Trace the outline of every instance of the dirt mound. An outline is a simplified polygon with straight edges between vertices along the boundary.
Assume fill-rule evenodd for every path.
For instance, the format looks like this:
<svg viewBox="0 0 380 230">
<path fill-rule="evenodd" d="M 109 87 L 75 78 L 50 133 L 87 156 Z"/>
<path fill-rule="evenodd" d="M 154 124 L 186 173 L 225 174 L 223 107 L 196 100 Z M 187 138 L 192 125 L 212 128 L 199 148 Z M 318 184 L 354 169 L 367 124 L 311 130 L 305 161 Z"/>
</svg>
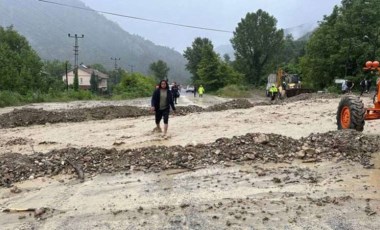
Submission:
<svg viewBox="0 0 380 230">
<path fill-rule="evenodd" d="M 145 116 L 150 114 L 148 110 L 137 107 L 129 106 L 105 106 L 101 107 L 79 109 L 75 109 L 60 111 L 48 111 L 41 109 L 26 108 L 20 109 L 15 109 L 14 111 L 0 115 L 0 128 L 9 128 L 21 126 L 27 126 L 31 125 L 51 123 L 68 122 L 80 122 L 88 120 L 112 119 L 119 118 Z"/>
<path fill-rule="evenodd" d="M 284 104 L 291 103 L 299 101 L 307 101 L 305 100 L 311 101 L 321 99 L 331 99 L 340 98 L 341 95 L 328 93 L 303 93 L 295 96 L 282 99 L 274 101 L 269 101 L 269 99 L 268 98 L 268 102 L 263 102 L 253 105 L 263 105 L 280 104 Z"/>
<path fill-rule="evenodd" d="M 341 96 L 337 94 L 323 93 L 305 93 L 303 94 L 297 95 L 293 97 L 287 98 L 284 101 L 288 103 L 291 102 L 301 101 L 305 100 L 318 99 L 331 99 L 338 98 Z"/>
<path fill-rule="evenodd" d="M 144 108 L 132 106 L 101 106 L 103 107 L 84 108 L 65 110 L 59 111 L 61 110 L 48 111 L 41 109 L 26 108 L 20 109 L 15 109 L 14 111 L 0 115 L 0 128 L 10 128 L 22 126 L 38 125 L 50 123 L 71 122 L 81 122 L 91 120 L 97 120 L 110 119 L 134 117 L 147 116 L 152 115 L 148 108 Z M 195 112 L 218 111 L 230 109 L 249 108 L 253 106 L 248 100 L 243 100 L 234 100 L 229 102 L 223 103 L 204 109 L 198 106 L 178 106 L 177 111 L 179 115 L 184 115 Z"/>
<path fill-rule="evenodd" d="M 203 108 L 198 106 L 192 105 L 188 106 L 177 106 L 176 109 L 176 113 L 179 115 L 186 115 L 192 113 L 200 112 L 204 112 L 206 110 Z"/>
<path fill-rule="evenodd" d="M 16 145 L 26 145 L 30 142 L 27 139 L 23 138 L 17 138 L 6 142 L 5 145 L 11 146 Z"/>
<path fill-rule="evenodd" d="M 267 100 L 257 102 L 252 100 L 252 105 L 255 106 L 261 106 L 277 104 L 284 104 L 291 103 L 299 101 L 307 101 L 305 100 L 311 101 L 321 99 L 332 99 L 339 98 L 342 96 L 337 94 L 323 93 L 304 93 L 295 96 L 281 99 L 273 101 L 270 101 L 270 98 L 267 98 Z"/>
<path fill-rule="evenodd" d="M 275 134 L 252 133 L 237 137 L 216 139 L 215 143 L 184 146 L 160 147 L 154 146 L 145 148 L 120 150 L 96 148 L 69 148 L 51 151 L 46 154 L 23 155 L 19 154 L 5 154 L 0 156 L 0 176 L 1 186 L 8 186 L 12 183 L 36 177 L 56 175 L 65 172 L 90 175 L 131 170 L 138 170 L 158 172 L 162 170 L 182 168 L 193 169 L 215 164 L 228 164 L 228 162 L 250 161 L 261 162 L 290 162 L 298 158 L 306 162 L 315 162 L 324 159 L 350 160 L 362 163 L 366 167 L 371 167 L 370 161 L 371 153 L 380 151 L 380 136 L 366 136 L 359 132 L 347 130 L 349 131 L 337 131 L 320 134 L 312 134 L 306 138 L 298 140 Z"/>
<path fill-rule="evenodd" d="M 237 99 L 223 103 L 211 106 L 206 109 L 206 111 L 221 111 L 231 109 L 244 109 L 253 107 L 253 106 L 248 100 L 244 99 Z"/>
</svg>

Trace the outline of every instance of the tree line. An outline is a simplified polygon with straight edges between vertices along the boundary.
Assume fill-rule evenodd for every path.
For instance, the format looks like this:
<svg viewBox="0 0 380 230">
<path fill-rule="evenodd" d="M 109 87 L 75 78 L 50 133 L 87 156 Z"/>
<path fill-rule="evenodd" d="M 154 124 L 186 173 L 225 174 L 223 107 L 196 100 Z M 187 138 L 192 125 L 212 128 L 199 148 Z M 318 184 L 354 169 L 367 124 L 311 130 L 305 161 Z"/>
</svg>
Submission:
<svg viewBox="0 0 380 230">
<path fill-rule="evenodd" d="M 340 6 L 335 6 L 331 14 L 323 18 L 316 30 L 295 41 L 291 35 L 284 36 L 284 31 L 276 26 L 277 20 L 266 12 L 262 10 L 252 13 L 248 13 L 238 24 L 234 32 L 231 41 L 234 50 L 235 60 L 231 62 L 229 56 L 222 58 L 214 52 L 212 42 L 206 38 L 197 38 L 193 41 L 192 46 L 187 48 L 184 53 L 184 57 L 188 60 L 186 67 L 192 75 L 193 84 L 203 84 L 208 88 L 212 90 L 236 83 L 260 86 L 264 84 L 269 73 L 275 73 L 279 67 L 288 72 L 301 75 L 306 86 L 318 90 L 325 89 L 335 84 L 333 79 L 342 78 L 350 78 L 358 82 L 364 77 L 372 78 L 362 71 L 365 62 L 369 60 L 374 61 L 378 57 L 380 29 L 377 22 L 380 17 L 380 9 L 375 1 L 355 0 L 343 0 Z"/>
<path fill-rule="evenodd" d="M 16 31 L 11 27 L 6 28 L 0 27 L 0 107 L 33 102 L 78 100 L 85 99 L 96 99 L 99 93 L 98 86 L 99 82 L 95 73 L 91 74 L 90 84 L 91 84 L 90 90 L 79 90 L 78 76 L 75 73 L 74 84 L 68 87 L 62 78 L 67 71 L 71 71 L 73 67 L 68 62 L 64 62 L 57 60 L 51 60 L 43 61 L 28 43 L 27 39 Z M 115 70 L 109 71 L 101 64 L 93 64 L 90 67 L 109 75 L 108 90 L 107 96 L 114 94 L 114 98 L 124 99 L 136 97 L 149 96 L 155 84 L 154 76 L 146 76 L 140 73 L 131 73 L 119 68 Z"/>
<path fill-rule="evenodd" d="M 197 85 L 201 84 L 209 91 L 215 91 L 231 85 L 251 85 L 256 87 L 263 86 L 266 82 L 267 75 L 274 72 L 280 67 L 289 72 L 301 75 L 306 86 L 319 90 L 326 88 L 334 84 L 334 79 L 355 77 L 359 81 L 360 77 L 365 76 L 362 70 L 364 63 L 368 60 L 373 60 L 377 59 L 380 30 L 376 20 L 380 17 L 380 8 L 376 6 L 375 1 L 351 0 L 343 0 L 340 6 L 335 6 L 331 14 L 326 16 L 319 24 L 318 28 L 305 38 L 296 40 L 290 35 L 285 36 L 283 30 L 277 28 L 277 20 L 268 13 L 262 10 L 248 13 L 237 25 L 230 40 L 234 51 L 234 59 L 226 55 L 222 57 L 214 51 L 212 41 L 207 38 L 196 37 L 191 45 L 184 51 L 183 55 L 187 61 L 186 68 L 191 74 L 191 83 Z M 67 90 L 61 78 L 67 67 L 67 63 L 56 60 L 50 61 L 43 61 L 31 47 L 26 39 L 15 31 L 12 27 L 4 28 L 0 27 L 0 96 L 6 92 L 12 92 L 24 96 L 47 94 L 48 95 L 57 95 Z M 91 66 L 109 75 L 109 92 L 123 98 L 138 96 L 148 96 L 155 83 L 162 79 L 167 79 L 170 68 L 162 59 L 150 64 L 150 76 L 145 76 L 139 73 L 131 73 L 121 69 L 108 71 L 99 63 Z M 97 94 L 97 81 L 95 75 L 91 80 L 92 87 L 90 93 Z M 79 97 L 91 97 L 88 92 L 80 92 Z"/>
</svg>

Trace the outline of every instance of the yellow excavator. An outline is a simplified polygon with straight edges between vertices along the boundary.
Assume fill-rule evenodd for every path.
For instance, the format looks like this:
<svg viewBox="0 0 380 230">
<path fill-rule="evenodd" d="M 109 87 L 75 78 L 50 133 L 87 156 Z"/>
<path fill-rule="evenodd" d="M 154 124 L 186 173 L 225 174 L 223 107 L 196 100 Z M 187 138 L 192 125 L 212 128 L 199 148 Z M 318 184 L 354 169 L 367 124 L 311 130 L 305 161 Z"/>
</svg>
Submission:
<svg viewBox="0 0 380 230">
<path fill-rule="evenodd" d="M 271 74 L 268 76 L 267 89 L 267 94 L 268 96 L 269 88 L 273 85 L 275 85 L 279 90 L 279 95 L 282 97 L 290 97 L 298 95 L 304 93 L 309 93 L 314 92 L 310 89 L 306 89 L 302 87 L 301 77 L 299 75 L 295 74 L 291 74 L 287 73 L 280 68 L 277 70 L 277 74 Z"/>
</svg>

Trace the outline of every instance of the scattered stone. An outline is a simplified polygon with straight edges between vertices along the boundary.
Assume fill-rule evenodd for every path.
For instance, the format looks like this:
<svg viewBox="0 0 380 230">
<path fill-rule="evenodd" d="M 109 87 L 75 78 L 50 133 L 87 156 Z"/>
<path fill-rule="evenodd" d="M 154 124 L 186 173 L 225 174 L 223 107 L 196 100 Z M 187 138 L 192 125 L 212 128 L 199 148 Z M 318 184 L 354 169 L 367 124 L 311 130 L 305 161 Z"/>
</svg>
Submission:
<svg viewBox="0 0 380 230">
<path fill-rule="evenodd" d="M 16 186 L 15 186 L 11 188 L 10 191 L 12 193 L 20 193 L 23 191 L 20 189 Z"/>
<path fill-rule="evenodd" d="M 34 216 L 37 217 L 39 217 L 43 215 L 47 210 L 46 208 L 37 208 L 34 212 Z"/>
<path fill-rule="evenodd" d="M 5 143 L 5 145 L 11 146 L 18 145 L 26 145 L 28 144 L 28 140 L 27 140 L 23 138 L 16 138 L 11 140 L 10 140 Z"/>
<path fill-rule="evenodd" d="M 184 203 L 185 204 L 181 204 L 180 206 L 182 209 L 186 208 L 190 206 L 190 204 Z"/>
<path fill-rule="evenodd" d="M 109 149 L 89 147 L 56 149 L 44 154 L 40 153 L 35 153 L 31 155 L 26 155 L 15 153 L 5 153 L 0 155 L 0 186 L 7 187 L 13 183 L 45 176 L 53 176 L 62 174 L 77 175 L 82 182 L 85 174 L 93 176 L 99 174 L 117 172 L 128 170 L 133 171 L 156 172 L 171 169 L 181 169 L 194 170 L 208 165 L 219 164 L 227 167 L 243 161 L 249 161 L 261 163 L 273 162 L 278 163 L 288 163 L 301 156 L 304 161 L 316 161 L 337 159 L 339 161 L 346 160 L 360 163 L 364 166 L 372 165 L 371 161 L 371 154 L 380 151 L 380 136 L 368 135 L 351 130 L 331 131 L 326 133 L 312 134 L 305 138 L 295 139 L 276 134 L 249 133 L 245 135 L 228 138 L 219 138 L 214 143 L 182 146 L 155 146 L 133 149 Z M 312 183 L 318 183 L 318 175 L 303 174 L 302 178 Z M 269 173 L 262 169 L 257 169 L 257 176 L 265 176 Z M 282 181 L 274 179 L 275 183 Z M 285 184 L 291 182 L 284 180 Z M 301 151 L 302 155 L 296 156 Z"/>
<path fill-rule="evenodd" d="M 27 108 L 15 109 L 11 112 L 0 115 L 0 128 L 10 128 L 22 126 L 26 126 L 58 123 L 69 122 L 81 122 L 91 120 L 113 119 L 122 118 L 146 116 L 152 115 L 151 113 L 147 108 L 143 108 L 132 106 L 100 106 L 102 107 L 85 108 L 71 109 L 62 111 L 58 110 L 48 111 L 41 109 Z M 219 111 L 231 109 L 241 109 L 254 107 L 247 99 L 237 99 L 231 101 L 215 105 L 204 109 L 198 106 L 178 106 L 176 109 L 176 115 L 186 115 L 191 113 Z M 14 145 L 27 144 L 27 140 L 20 138 L 17 140 L 13 140 L 8 143 L 8 145 Z"/>
<path fill-rule="evenodd" d="M 114 215 L 117 215 L 121 213 L 123 211 L 121 210 L 114 210 L 116 211 L 112 211 L 113 216 Z"/>
</svg>

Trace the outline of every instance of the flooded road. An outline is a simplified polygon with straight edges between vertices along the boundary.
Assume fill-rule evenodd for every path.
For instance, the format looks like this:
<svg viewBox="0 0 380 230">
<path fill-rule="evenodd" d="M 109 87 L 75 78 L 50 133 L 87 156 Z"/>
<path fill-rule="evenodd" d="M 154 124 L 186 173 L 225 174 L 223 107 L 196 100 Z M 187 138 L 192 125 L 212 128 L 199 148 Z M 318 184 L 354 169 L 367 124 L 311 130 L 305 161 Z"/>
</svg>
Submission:
<svg viewBox="0 0 380 230">
<path fill-rule="evenodd" d="M 257 106 L 247 109 L 236 109 L 214 112 L 193 113 L 183 116 L 170 115 L 169 124 L 168 139 L 163 139 L 160 134 L 152 132 L 155 125 L 153 112 L 150 116 L 131 118 L 124 118 L 118 119 L 60 123 L 11 128 L 7 129 L 0 129 L 0 153 L 11 152 L 21 152 L 25 154 L 31 154 L 35 152 L 47 152 L 54 149 L 88 146 L 94 147 L 124 149 L 129 148 L 138 148 L 156 145 L 162 145 L 167 146 L 208 143 L 223 137 L 229 138 L 250 133 L 273 133 L 296 138 L 306 137 L 311 133 L 321 133 L 336 130 L 336 124 L 335 111 L 340 99 L 321 99 L 311 102 L 302 101 L 281 105 Z M 198 105 L 199 101 L 203 101 L 203 105 L 211 105 L 211 102 L 226 100 L 222 98 L 214 101 L 215 96 L 199 98 L 193 98 L 192 95 L 180 97 L 179 106 L 183 102 L 190 106 L 192 102 Z M 380 120 L 366 121 L 365 134 L 380 134 Z M 140 105 L 145 105 L 147 99 L 140 100 Z"/>
<path fill-rule="evenodd" d="M 0 201 L 1 207 L 15 208 L 46 207 L 50 209 L 44 220 L 36 221 L 26 213 L 1 214 L 0 223 L 3 229 L 12 229 L 16 226 L 23 226 L 38 229 L 179 229 L 247 229 L 255 225 L 255 229 L 313 229 L 314 225 L 321 229 L 376 229 L 380 224 L 380 219 L 376 213 L 380 212 L 379 186 L 378 179 L 380 168 L 379 162 L 380 152 L 375 159 L 375 170 L 368 171 L 360 165 L 346 162 L 326 162 L 315 164 L 305 164 L 298 162 L 290 164 L 236 164 L 225 166 L 208 167 L 194 171 L 180 170 L 171 170 L 155 174 L 146 174 L 138 172 L 131 172 L 119 174 L 104 174 L 81 183 L 68 179 L 64 176 L 32 180 L 18 185 L 23 192 L 19 194 L 13 194 L 4 189 L 0 190 Z M 20 216 L 26 216 L 20 221 Z M 344 225 L 348 228 L 339 228 Z"/>
<path fill-rule="evenodd" d="M 226 162 L 216 165 L 201 165 L 196 168 L 167 170 L 156 173 L 144 173 L 132 167 L 122 172 L 88 176 L 81 184 L 72 173 L 34 178 L 15 184 L 20 191 L 0 187 L 0 210 L 14 210 L 10 213 L 0 212 L 0 229 L 275 229 L 380 229 L 380 153 L 372 154 L 373 167 L 366 169 L 361 164 L 346 160 L 330 159 L 319 162 L 303 163 L 297 160 L 288 163 Z M 183 116 L 171 115 L 169 123 L 169 139 L 165 140 L 159 134 L 151 133 L 154 126 L 153 116 L 72 123 L 61 123 L 4 129 L 0 129 L 0 153 L 17 152 L 25 155 L 70 147 L 101 147 L 107 149 L 125 149 L 152 146 L 189 146 L 214 142 L 223 138 L 230 138 L 248 133 L 274 133 L 295 138 L 305 137 L 312 133 L 332 131 L 336 129 L 335 111 L 340 99 L 339 98 L 298 101 L 286 104 L 259 106 L 247 109 L 233 109 L 225 111 L 194 113 Z M 178 105 L 194 105 L 205 107 L 231 100 L 208 95 L 202 98 L 194 98 L 192 94 L 182 93 Z M 73 103 L 28 105 L 47 109 L 61 109 L 98 106 L 109 102 L 75 102 Z M 367 121 L 364 135 L 380 135 L 380 121 Z M 122 103 L 148 108 L 150 98 L 111 103 Z M 39 208 L 45 208 L 42 217 L 34 217 L 34 212 L 19 211 L 28 208 Z M 250 100 L 261 101 L 267 98 L 251 98 Z"/>
</svg>

